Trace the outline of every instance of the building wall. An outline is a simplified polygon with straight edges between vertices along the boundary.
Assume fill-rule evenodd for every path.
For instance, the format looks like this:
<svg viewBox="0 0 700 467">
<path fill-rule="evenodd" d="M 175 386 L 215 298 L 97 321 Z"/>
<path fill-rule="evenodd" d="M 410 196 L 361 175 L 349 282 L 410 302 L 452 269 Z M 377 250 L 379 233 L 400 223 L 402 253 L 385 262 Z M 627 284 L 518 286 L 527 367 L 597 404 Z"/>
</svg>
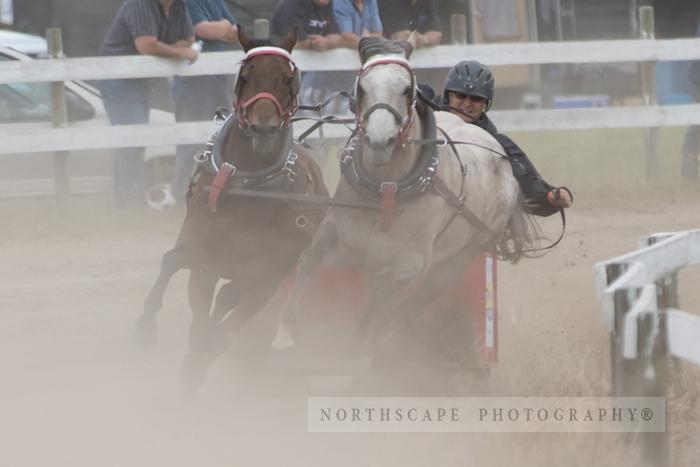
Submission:
<svg viewBox="0 0 700 467">
<path fill-rule="evenodd" d="M 87 56 L 96 55 L 101 42 L 114 15 L 123 1 L 121 0 L 13 0 L 15 28 L 22 31 L 43 36 L 47 27 L 60 27 L 63 31 L 64 49 L 67 56 Z"/>
<path fill-rule="evenodd" d="M 700 17 L 700 1 L 696 0 L 657 0 L 651 3 L 655 7 L 656 30 L 658 38 L 671 39 L 675 38 L 692 37 L 694 36 Z"/>
</svg>

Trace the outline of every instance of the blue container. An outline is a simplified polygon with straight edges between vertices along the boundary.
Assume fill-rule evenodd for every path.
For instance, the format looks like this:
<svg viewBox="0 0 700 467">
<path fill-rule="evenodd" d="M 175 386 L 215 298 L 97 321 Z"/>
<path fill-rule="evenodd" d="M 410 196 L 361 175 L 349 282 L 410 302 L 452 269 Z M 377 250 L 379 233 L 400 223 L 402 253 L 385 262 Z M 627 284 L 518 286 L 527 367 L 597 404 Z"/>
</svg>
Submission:
<svg viewBox="0 0 700 467">
<path fill-rule="evenodd" d="M 573 109 L 580 108 L 603 107 L 608 107 L 610 99 L 608 95 L 572 95 L 570 96 L 554 96 L 553 101 L 553 107 L 556 109 Z"/>
<path fill-rule="evenodd" d="M 657 102 L 662 105 L 676 105 L 693 103 L 692 90 L 692 86 L 688 77 L 688 71 L 689 63 L 686 61 L 675 61 L 671 62 L 658 62 L 656 68 Z"/>
</svg>

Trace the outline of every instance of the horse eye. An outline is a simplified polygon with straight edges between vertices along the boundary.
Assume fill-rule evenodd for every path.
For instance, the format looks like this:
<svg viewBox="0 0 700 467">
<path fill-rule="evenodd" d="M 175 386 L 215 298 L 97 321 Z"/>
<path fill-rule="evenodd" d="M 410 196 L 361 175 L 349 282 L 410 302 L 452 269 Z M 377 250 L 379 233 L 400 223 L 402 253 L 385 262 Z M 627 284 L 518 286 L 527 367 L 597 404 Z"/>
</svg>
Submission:
<svg viewBox="0 0 700 467">
<path fill-rule="evenodd" d="M 404 96 L 408 96 L 412 93 L 412 89 L 409 85 L 408 87 L 406 87 L 403 93 Z"/>
</svg>

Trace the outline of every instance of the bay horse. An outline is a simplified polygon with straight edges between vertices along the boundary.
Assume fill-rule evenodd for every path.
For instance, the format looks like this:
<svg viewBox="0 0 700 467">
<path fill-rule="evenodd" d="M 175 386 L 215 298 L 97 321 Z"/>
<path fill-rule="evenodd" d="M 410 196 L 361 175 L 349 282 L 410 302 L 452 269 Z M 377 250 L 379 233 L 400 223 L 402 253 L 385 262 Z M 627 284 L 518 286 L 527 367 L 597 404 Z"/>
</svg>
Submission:
<svg viewBox="0 0 700 467">
<path fill-rule="evenodd" d="M 401 316 L 401 305 L 413 306 L 424 299 L 422 292 L 455 274 L 475 255 L 500 245 L 500 251 L 516 261 L 529 243 L 528 220 L 522 206 L 519 187 L 502 148 L 492 136 L 477 126 L 463 123 L 457 116 L 447 112 L 435 112 L 417 99 L 416 79 L 408 61 L 412 49 L 411 44 L 372 37 L 362 39 L 358 47 L 362 64 L 355 86 L 355 130 L 340 155 L 342 176 L 334 196 L 342 200 L 374 201 L 380 209 L 368 210 L 331 206 L 315 235 L 311 246 L 301 254 L 294 285 L 281 313 L 273 348 L 283 349 L 295 346 L 294 326 L 301 296 L 314 270 L 322 264 L 348 267 L 364 272 L 367 278 L 369 305 L 360 328 L 369 336 L 374 359 Z"/>
<path fill-rule="evenodd" d="M 295 30 L 276 45 L 249 39 L 240 28 L 239 40 L 246 53 L 235 86 L 234 111 L 207 144 L 204 153 L 197 156 L 198 165 L 188 190 L 186 215 L 174 248 L 163 255 L 159 276 L 145 300 L 143 313 L 137 324 L 137 338 L 144 343 L 154 342 L 156 335 L 156 314 L 162 306 L 163 295 L 172 276 L 180 269 L 189 269 L 188 296 L 193 315 L 189 336 L 190 351 L 183 365 L 183 383 L 196 385 L 202 381 L 211 362 L 225 347 L 224 327 L 229 332 L 237 329 L 269 300 L 285 277 L 294 267 L 301 251 L 310 245 L 312 233 L 323 218 L 325 207 L 308 207 L 292 201 L 256 197 L 266 193 L 328 196 L 320 169 L 309 155 L 293 145 L 292 117 L 297 108 L 300 83 L 299 71 L 290 55 L 296 41 Z M 219 289 L 212 311 L 212 302 L 219 279 L 229 280 Z"/>
</svg>

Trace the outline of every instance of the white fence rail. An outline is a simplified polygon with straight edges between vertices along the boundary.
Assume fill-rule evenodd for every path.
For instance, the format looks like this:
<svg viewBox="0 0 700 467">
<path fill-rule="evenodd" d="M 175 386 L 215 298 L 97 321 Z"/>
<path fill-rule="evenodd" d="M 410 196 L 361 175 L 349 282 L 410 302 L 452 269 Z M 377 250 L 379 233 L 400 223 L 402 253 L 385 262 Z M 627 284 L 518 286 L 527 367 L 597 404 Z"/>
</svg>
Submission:
<svg viewBox="0 0 700 467">
<path fill-rule="evenodd" d="M 188 122 L 162 126 L 146 125 L 130 125 L 92 128 L 88 131 L 80 128 L 20 130 L 0 131 L 0 155 L 21 153 L 112 148 L 123 146 L 127 141 L 130 146 L 155 146 L 167 144 L 192 144 L 205 142 L 216 126 L 210 122 Z M 692 105 L 578 109 L 555 110 L 495 111 L 488 113 L 501 131 L 579 130 L 603 128 L 636 128 L 686 126 L 700 123 L 700 103 Z M 349 136 L 349 130 L 341 125 L 325 125 L 321 134 L 324 138 L 343 138 Z M 298 136 L 312 124 L 307 122 L 295 123 L 295 132 Z M 319 137 L 318 131 L 312 137 Z"/>
<path fill-rule="evenodd" d="M 462 57 L 473 57 L 491 65 L 565 63 L 600 63 L 700 59 L 700 39 L 681 39 L 677 40 L 637 40 L 461 45 L 442 46 L 416 51 L 410 61 L 416 69 L 449 67 Z M 243 56 L 241 52 L 206 53 L 193 65 L 154 57 L 140 56 L 72 58 L 34 61 L 8 61 L 0 63 L 0 83 L 54 81 L 82 79 L 93 80 L 116 78 L 154 77 L 235 73 Z M 89 132 L 70 128 L 1 132 L 0 154 L 5 154 L 119 147 L 125 144 L 148 146 L 170 144 L 203 143 L 212 130 L 212 123 L 201 122 L 162 126 L 135 126 L 91 128 Z M 596 108 L 584 109 L 506 111 L 490 113 L 501 131 L 573 130 L 601 128 L 648 128 L 700 124 L 700 104 L 668 107 L 661 106 Z M 357 54 L 354 50 L 341 49 L 320 53 L 308 51 L 295 51 L 293 55 L 301 69 L 309 71 L 356 70 L 360 67 Z M 344 137 L 349 133 L 342 127 L 325 126 L 323 137 Z M 299 123 L 296 127 L 298 133 L 309 127 Z"/>
<path fill-rule="evenodd" d="M 700 230 L 657 234 L 641 239 L 643 248 L 628 254 L 596 264 L 598 293 L 603 305 L 605 323 L 611 334 L 611 363 L 613 390 L 615 396 L 635 396 L 662 397 L 666 395 L 667 375 L 677 367 L 669 356 L 677 357 L 700 366 L 700 317 L 678 309 L 679 303 L 677 274 L 684 267 L 700 264 Z M 669 465 L 669 439 L 662 434 L 640 439 L 641 448 L 654 465 L 664 466 Z"/>
<path fill-rule="evenodd" d="M 677 39 L 673 40 L 634 40 L 524 43 L 461 45 L 447 45 L 415 51 L 411 58 L 411 65 L 417 69 L 449 68 L 457 61 L 464 58 L 474 58 L 490 65 L 522 65 L 568 63 L 610 63 L 687 60 L 700 59 L 700 39 Z M 202 54 L 199 60 L 192 65 L 182 62 L 147 56 L 94 57 L 24 62 L 0 62 L 0 83 L 82 80 L 98 80 L 102 79 L 181 76 L 236 73 L 244 53 L 235 51 Z M 310 51 L 294 51 L 293 56 L 300 69 L 306 71 L 327 71 L 358 70 L 360 66 L 357 52 L 349 49 L 337 49 L 321 53 Z"/>
<path fill-rule="evenodd" d="M 622 341 L 623 356 L 628 359 L 638 358 L 637 333 L 637 319 L 645 313 L 660 313 L 674 316 L 666 322 L 668 343 L 674 343 L 671 347 L 672 355 L 700 364 L 700 333 L 694 335 L 688 332 L 688 328 L 700 331 L 700 316 L 693 316 L 677 309 L 671 303 L 658 303 L 657 285 L 662 282 L 667 286 L 677 287 L 675 273 L 688 266 L 700 265 L 700 230 L 673 233 L 656 234 L 643 239 L 649 246 L 625 255 L 602 262 L 596 265 L 598 293 L 603 305 L 605 323 L 610 331 L 619 334 Z M 621 292 L 630 293 L 627 305 L 623 311 L 616 299 L 616 294 Z"/>
</svg>

